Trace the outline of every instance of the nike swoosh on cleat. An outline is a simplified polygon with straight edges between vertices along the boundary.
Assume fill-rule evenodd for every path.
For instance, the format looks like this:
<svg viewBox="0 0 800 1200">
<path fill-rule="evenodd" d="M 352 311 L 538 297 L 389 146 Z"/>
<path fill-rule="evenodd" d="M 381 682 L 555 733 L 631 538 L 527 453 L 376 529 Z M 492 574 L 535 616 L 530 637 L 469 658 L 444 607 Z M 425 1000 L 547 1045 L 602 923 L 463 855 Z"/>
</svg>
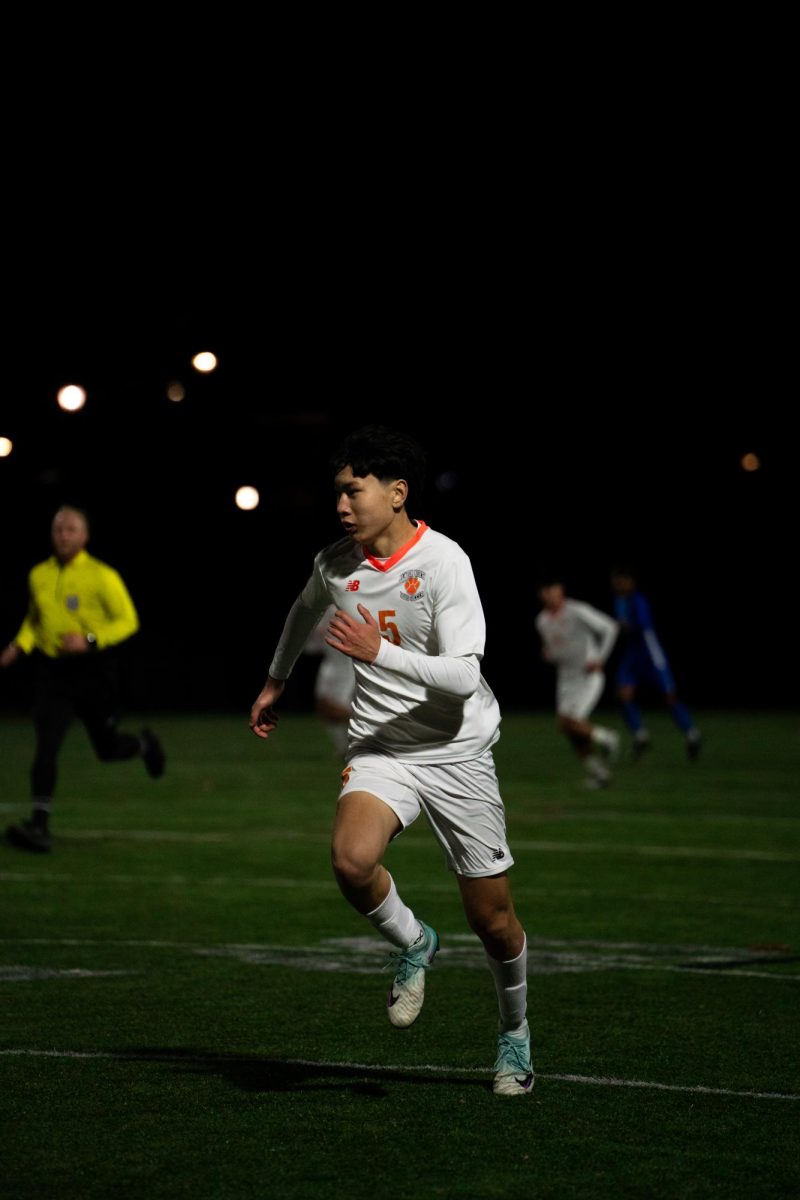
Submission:
<svg viewBox="0 0 800 1200">
<path fill-rule="evenodd" d="M 527 1088 L 531 1086 L 533 1076 L 530 1074 L 525 1077 L 521 1078 L 515 1076 L 515 1081 L 520 1087 Z"/>
<path fill-rule="evenodd" d="M 387 1003 L 387 1007 L 391 1007 L 398 1001 L 399 997 L 394 995 L 393 992 L 390 991 Z"/>
</svg>

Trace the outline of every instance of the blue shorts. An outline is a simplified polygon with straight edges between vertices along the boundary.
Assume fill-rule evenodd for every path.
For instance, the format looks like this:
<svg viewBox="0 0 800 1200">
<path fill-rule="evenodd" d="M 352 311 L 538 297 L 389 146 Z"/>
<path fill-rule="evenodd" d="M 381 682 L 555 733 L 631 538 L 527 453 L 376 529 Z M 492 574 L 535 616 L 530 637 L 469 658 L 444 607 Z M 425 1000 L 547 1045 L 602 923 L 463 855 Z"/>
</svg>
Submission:
<svg viewBox="0 0 800 1200">
<path fill-rule="evenodd" d="M 645 647 L 637 647 L 627 649 L 620 661 L 616 673 L 616 687 L 630 686 L 635 687 L 649 683 L 664 694 L 676 691 L 675 683 L 668 662 L 662 658 L 662 666 L 656 666 Z"/>
</svg>

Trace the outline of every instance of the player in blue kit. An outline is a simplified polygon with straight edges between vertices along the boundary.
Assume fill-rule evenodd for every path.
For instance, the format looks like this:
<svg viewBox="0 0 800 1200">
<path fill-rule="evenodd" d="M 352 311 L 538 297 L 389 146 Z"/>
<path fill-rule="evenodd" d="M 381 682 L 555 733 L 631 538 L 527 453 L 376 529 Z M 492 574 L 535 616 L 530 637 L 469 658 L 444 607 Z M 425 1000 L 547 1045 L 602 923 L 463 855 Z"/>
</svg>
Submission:
<svg viewBox="0 0 800 1200">
<path fill-rule="evenodd" d="M 685 737 L 687 758 L 692 761 L 698 757 L 701 745 L 701 735 L 688 708 L 679 699 L 670 666 L 654 628 L 649 602 L 637 588 L 635 576 L 628 567 L 617 567 L 612 570 L 611 585 L 615 596 L 614 614 L 621 628 L 622 656 L 617 667 L 616 682 L 625 720 L 633 735 L 633 752 L 637 758 L 651 746 L 650 734 L 644 723 L 636 698 L 640 685 L 651 686 L 662 694 L 674 721 Z"/>
<path fill-rule="evenodd" d="M 383 426 L 369 426 L 347 437 L 330 464 L 343 537 L 318 552 L 311 576 L 290 610 L 264 686 L 251 709 L 250 727 L 259 738 L 271 736 L 279 720 L 274 710 L 297 659 L 327 607 L 334 605 L 326 643 L 350 662 L 356 685 L 349 723 L 347 757 L 332 835 L 332 868 L 344 898 L 392 945 L 395 976 L 386 1002 L 391 1025 L 407 1029 L 422 1011 L 426 974 L 439 948 L 439 935 L 407 906 L 382 861 L 388 845 L 423 812 L 457 882 L 467 921 L 483 943 L 500 1010 L 493 1092 L 500 1096 L 529 1095 L 533 1084 L 527 1011 L 527 938 L 514 909 L 507 872 L 514 862 L 506 837 L 505 816 L 491 750 L 500 735 L 500 706 L 480 672 L 485 640 L 485 620 L 469 557 L 455 542 L 408 515 L 407 502 L 421 482 L 425 456 L 413 440 Z"/>
</svg>

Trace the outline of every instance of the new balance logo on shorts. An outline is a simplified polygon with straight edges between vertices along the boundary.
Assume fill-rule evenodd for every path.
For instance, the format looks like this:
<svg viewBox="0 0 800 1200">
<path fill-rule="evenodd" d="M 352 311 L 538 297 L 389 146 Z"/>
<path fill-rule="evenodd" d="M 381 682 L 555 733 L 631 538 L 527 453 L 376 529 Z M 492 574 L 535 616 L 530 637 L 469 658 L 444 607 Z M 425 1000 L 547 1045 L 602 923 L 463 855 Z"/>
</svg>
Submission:
<svg viewBox="0 0 800 1200">
<path fill-rule="evenodd" d="M 492 860 L 494 861 L 502 859 L 505 857 L 504 851 L 499 848 L 492 852 Z"/>
</svg>

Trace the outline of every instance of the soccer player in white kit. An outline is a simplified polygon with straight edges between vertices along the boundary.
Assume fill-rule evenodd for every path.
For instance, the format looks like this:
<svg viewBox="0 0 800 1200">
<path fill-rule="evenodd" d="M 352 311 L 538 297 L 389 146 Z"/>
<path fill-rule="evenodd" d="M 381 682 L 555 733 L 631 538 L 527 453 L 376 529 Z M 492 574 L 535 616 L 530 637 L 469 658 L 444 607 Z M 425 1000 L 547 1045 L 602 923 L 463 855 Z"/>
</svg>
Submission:
<svg viewBox="0 0 800 1200">
<path fill-rule="evenodd" d="M 322 722 L 339 758 L 346 759 L 348 740 L 347 732 L 355 688 L 355 678 L 352 660 L 327 644 L 328 627 L 337 607 L 330 605 L 306 643 L 304 650 L 305 654 L 319 656 L 321 660 L 317 672 L 314 685 L 315 711 Z"/>
<path fill-rule="evenodd" d="M 369 426 L 348 436 L 332 462 L 339 517 L 346 535 L 317 554 L 311 577 L 290 610 L 263 689 L 251 708 L 250 727 L 264 739 L 277 728 L 274 707 L 304 643 L 329 604 L 336 604 L 327 643 L 353 661 L 356 681 L 347 757 L 332 835 L 332 868 L 344 897 L 396 948 L 391 957 L 396 971 L 386 1004 L 390 1022 L 401 1029 L 413 1024 L 423 1005 L 426 972 L 439 948 L 438 934 L 406 906 L 382 860 L 390 841 L 424 812 L 457 880 L 467 920 L 484 945 L 499 1004 L 499 1030 L 493 1089 L 497 1095 L 527 1095 L 533 1087 L 527 1008 L 527 950 L 525 934 L 514 909 L 506 870 L 513 864 L 491 750 L 499 736 L 500 708 L 479 670 L 486 636 L 483 612 L 469 559 L 456 543 L 409 517 L 405 504 L 424 473 L 424 454 L 409 437 L 381 426 Z"/>
<path fill-rule="evenodd" d="M 558 727 L 572 745 L 585 770 L 585 787 L 596 788 L 606 787 L 612 778 L 608 763 L 616 757 L 619 747 L 619 734 L 587 720 L 601 697 L 605 684 L 604 665 L 617 639 L 620 625 L 611 617 L 586 603 L 567 598 L 564 585 L 559 579 L 543 580 L 539 588 L 539 597 L 543 606 L 536 619 L 536 626 L 542 640 L 544 660 L 555 664 L 557 671 L 556 696 L 556 719 Z"/>
</svg>

